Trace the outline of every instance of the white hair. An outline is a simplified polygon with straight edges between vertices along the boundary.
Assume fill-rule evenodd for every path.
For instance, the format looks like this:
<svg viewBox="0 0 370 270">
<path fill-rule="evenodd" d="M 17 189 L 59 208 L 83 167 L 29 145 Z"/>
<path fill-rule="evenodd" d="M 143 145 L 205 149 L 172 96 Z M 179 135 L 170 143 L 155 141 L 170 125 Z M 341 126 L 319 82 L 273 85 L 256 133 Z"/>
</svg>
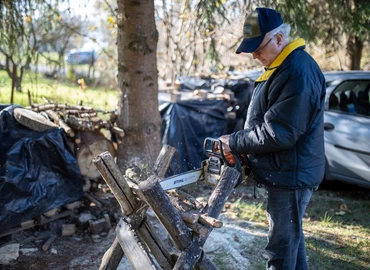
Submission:
<svg viewBox="0 0 370 270">
<path fill-rule="evenodd" d="M 285 23 L 267 33 L 270 37 L 272 37 L 278 34 L 282 34 L 284 38 L 285 39 L 289 41 L 289 39 L 291 27 L 289 24 L 285 24 Z"/>
</svg>

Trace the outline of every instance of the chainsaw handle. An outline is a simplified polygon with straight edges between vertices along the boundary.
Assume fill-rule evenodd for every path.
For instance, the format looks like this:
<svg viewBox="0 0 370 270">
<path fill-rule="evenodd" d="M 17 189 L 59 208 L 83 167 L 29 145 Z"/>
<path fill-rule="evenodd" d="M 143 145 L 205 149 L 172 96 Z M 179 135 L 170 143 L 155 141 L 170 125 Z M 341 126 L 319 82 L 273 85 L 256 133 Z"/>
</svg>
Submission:
<svg viewBox="0 0 370 270">
<path fill-rule="evenodd" d="M 232 155 L 235 161 L 235 164 L 230 164 L 225 156 L 224 152 L 223 151 L 222 142 L 221 140 L 209 137 L 206 137 L 204 141 L 204 148 L 207 153 L 210 154 L 223 158 L 222 159 L 228 167 L 236 167 L 237 169 L 241 168 L 241 165 L 239 159 L 231 152 L 230 152 Z"/>
<path fill-rule="evenodd" d="M 206 137 L 204 141 L 204 148 L 205 150 L 209 155 L 213 155 L 218 157 L 222 159 L 224 163 L 228 166 L 236 169 L 240 174 L 239 178 L 235 187 L 239 185 L 242 181 L 242 175 L 243 175 L 241 162 L 240 159 L 231 152 L 230 153 L 235 161 L 234 165 L 230 163 L 225 156 L 224 151 L 223 153 L 222 141 L 218 139 L 207 137 Z M 244 163 L 244 159 L 243 157 L 243 161 Z"/>
</svg>

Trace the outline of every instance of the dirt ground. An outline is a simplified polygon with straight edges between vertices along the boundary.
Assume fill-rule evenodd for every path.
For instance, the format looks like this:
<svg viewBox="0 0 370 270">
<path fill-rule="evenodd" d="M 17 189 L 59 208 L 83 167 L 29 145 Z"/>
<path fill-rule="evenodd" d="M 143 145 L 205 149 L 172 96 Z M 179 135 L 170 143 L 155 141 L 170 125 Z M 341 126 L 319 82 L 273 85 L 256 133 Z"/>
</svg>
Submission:
<svg viewBox="0 0 370 270">
<path fill-rule="evenodd" d="M 27 243 L 20 246 L 19 256 L 11 265 L 3 266 L 0 265 L 1 270 L 42 270 L 46 269 L 61 270 L 71 269 L 76 270 L 98 270 L 105 251 L 109 248 L 115 237 L 114 228 L 108 233 L 97 236 L 91 234 L 87 231 L 78 230 L 73 236 L 60 236 L 52 243 L 51 248 L 47 251 L 43 251 L 41 247 L 44 241 Z M 261 265 L 266 259 L 263 248 L 266 241 L 267 229 L 250 222 L 236 220 L 227 210 L 219 216 L 224 225 L 218 229 L 214 229 L 208 238 L 204 248 L 206 254 L 219 268 L 224 270 L 251 269 L 257 264 Z M 263 190 L 257 189 L 258 193 L 257 199 L 253 199 L 253 187 L 249 185 L 242 185 L 235 189 L 228 201 L 232 201 L 240 197 L 247 198 L 251 200 L 264 200 L 264 195 Z M 125 256 L 118 267 L 119 270 L 128 269 L 132 269 Z M 207 197 L 198 197 L 201 200 Z"/>
<path fill-rule="evenodd" d="M 71 236 L 59 236 L 52 244 L 49 250 L 45 251 L 41 248 L 45 240 L 28 242 L 19 246 L 19 257 L 9 265 L 0 266 L 0 270 L 39 270 L 43 269 L 63 270 L 67 269 L 80 270 L 93 270 L 99 268 L 103 255 L 110 246 L 115 238 L 115 233 L 114 228 L 108 233 L 104 233 L 100 235 L 93 235 L 86 230 L 77 230 L 75 234 Z M 223 227 L 213 230 L 206 243 L 204 249 L 208 257 L 220 266 L 225 265 L 220 269 L 246 269 L 245 267 L 249 265 L 250 257 L 256 255 L 261 257 L 261 251 L 254 252 L 256 241 L 264 241 L 266 236 L 266 232 L 255 230 L 253 224 L 245 222 L 239 223 L 235 220 L 228 218 L 227 212 L 221 214 L 220 218 L 224 223 Z M 252 198 L 252 194 L 253 190 L 251 186 L 244 185 L 235 189 L 229 200 L 234 200 L 241 196 L 246 196 Z M 120 263 L 119 270 L 128 269 L 132 269 L 126 258 L 124 257 Z M 204 195 L 199 197 L 199 200 L 206 200 L 211 190 L 206 188 Z M 19 234 L 24 237 L 28 236 L 35 232 L 34 230 L 27 230 Z M 114 207 L 118 210 L 118 205 L 113 201 Z M 158 224 L 157 229 L 162 230 L 162 226 Z M 242 253 L 241 250 L 251 251 Z"/>
</svg>

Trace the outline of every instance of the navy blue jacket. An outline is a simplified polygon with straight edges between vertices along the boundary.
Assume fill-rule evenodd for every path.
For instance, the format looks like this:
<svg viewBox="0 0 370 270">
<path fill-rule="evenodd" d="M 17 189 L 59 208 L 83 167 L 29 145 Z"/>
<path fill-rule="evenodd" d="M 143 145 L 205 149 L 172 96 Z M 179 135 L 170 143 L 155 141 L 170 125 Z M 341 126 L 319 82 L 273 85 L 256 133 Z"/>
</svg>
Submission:
<svg viewBox="0 0 370 270">
<path fill-rule="evenodd" d="M 256 82 L 250 105 L 249 105 L 244 129 L 230 135 L 229 143 L 232 152 L 239 154 L 247 154 L 249 159 L 249 165 L 252 170 L 253 179 L 257 182 L 262 184 L 294 189 L 308 187 L 317 188 L 323 178 L 325 166 L 323 113 L 326 87 L 324 77 L 319 67 L 309 54 L 304 51 L 304 41 L 300 39 L 300 42 L 290 43 L 289 48 L 284 50 L 260 78 Z"/>
</svg>

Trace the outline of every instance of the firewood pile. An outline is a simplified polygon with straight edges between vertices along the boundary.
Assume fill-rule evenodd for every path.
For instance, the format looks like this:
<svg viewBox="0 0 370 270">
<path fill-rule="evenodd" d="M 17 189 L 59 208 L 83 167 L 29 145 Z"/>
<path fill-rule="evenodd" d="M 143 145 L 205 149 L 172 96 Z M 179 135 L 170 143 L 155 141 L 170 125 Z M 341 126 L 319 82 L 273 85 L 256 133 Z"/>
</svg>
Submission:
<svg viewBox="0 0 370 270">
<path fill-rule="evenodd" d="M 116 149 L 114 141 L 118 141 L 124 137 L 124 131 L 115 125 L 116 115 L 114 111 L 103 111 L 84 106 L 72 106 L 61 104 L 44 104 L 42 105 L 33 105 L 27 108 L 14 108 L 14 116 L 19 123 L 37 132 L 42 132 L 49 129 L 61 128 L 65 131 L 72 150 L 75 155 L 82 175 L 84 196 L 83 200 L 55 208 L 0 233 L 0 246 L 7 242 L 19 243 L 42 242 L 42 250 L 49 250 L 53 242 L 58 236 L 69 236 L 81 232 L 87 232 L 97 238 L 112 231 L 112 223 L 119 219 L 120 215 L 117 202 L 107 186 L 93 162 L 93 158 L 103 152 L 108 151 L 112 156 L 116 157 Z M 108 114 L 107 120 L 101 119 Z M 29 236 L 19 238 L 25 235 Z"/>
<path fill-rule="evenodd" d="M 109 152 L 102 153 L 93 160 L 95 164 L 120 205 L 123 215 L 116 228 L 116 238 L 112 245 L 105 254 L 99 269 L 116 269 L 122 258 L 125 254 L 133 269 L 218 269 L 204 253 L 203 247 L 209 235 L 214 228 L 221 228 L 222 222 L 218 218 L 239 177 L 239 172 L 233 168 L 227 167 L 222 173 L 219 181 L 205 204 L 198 201 L 191 195 L 181 190 L 164 191 L 159 182 L 163 177 L 175 151 L 172 147 L 164 145 L 153 168 L 153 173 L 149 175 L 140 169 L 134 170 L 129 169 L 123 175 Z M 162 224 L 171 241 L 169 246 L 158 234 L 158 230 L 153 228 L 153 222 L 147 218 L 147 209 L 152 209 L 155 214 L 157 223 Z"/>
<path fill-rule="evenodd" d="M 27 108 L 37 113 L 39 113 L 45 117 L 50 119 L 57 125 L 64 129 L 66 133 L 69 137 L 75 137 L 76 131 L 99 131 L 103 128 L 109 130 L 113 134 L 119 137 L 119 138 L 123 138 L 125 134 L 123 130 L 119 128 L 114 125 L 117 118 L 115 111 L 106 111 L 94 109 L 92 107 L 80 106 L 73 106 L 62 104 L 44 104 L 38 105 L 34 104 Z M 98 113 L 104 114 L 110 114 L 110 120 L 103 120 L 98 117 Z"/>
<path fill-rule="evenodd" d="M 120 141 L 125 135 L 124 131 L 115 125 L 117 117 L 115 111 L 108 111 L 98 110 L 91 107 L 83 106 L 73 106 L 62 104 L 56 104 L 49 103 L 40 105 L 34 104 L 26 108 L 15 108 L 14 115 L 18 122 L 27 127 L 33 130 L 41 132 L 53 128 L 60 128 L 64 130 L 69 140 L 72 149 L 77 159 L 80 169 L 82 175 L 90 179 L 96 179 L 101 177 L 92 161 L 95 156 L 105 151 L 109 151 L 114 156 L 116 156 L 116 147 L 115 143 Z"/>
</svg>

